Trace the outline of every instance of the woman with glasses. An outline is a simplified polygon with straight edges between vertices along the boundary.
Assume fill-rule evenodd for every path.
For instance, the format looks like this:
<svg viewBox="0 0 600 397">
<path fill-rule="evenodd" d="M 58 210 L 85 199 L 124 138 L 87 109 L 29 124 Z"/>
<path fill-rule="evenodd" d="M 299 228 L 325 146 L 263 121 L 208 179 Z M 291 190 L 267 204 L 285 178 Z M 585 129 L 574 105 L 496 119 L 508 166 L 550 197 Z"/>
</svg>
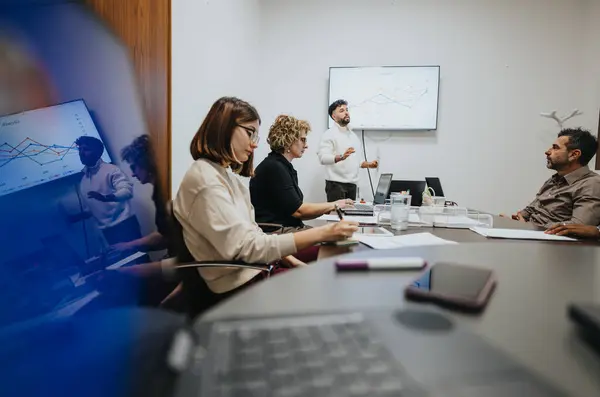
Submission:
<svg viewBox="0 0 600 397">
<path fill-rule="evenodd" d="M 345 199 L 327 203 L 303 203 L 303 194 L 299 186 L 297 173 L 292 164 L 293 159 L 301 158 L 308 147 L 307 142 L 307 135 L 311 129 L 310 124 L 306 121 L 287 115 L 279 115 L 270 128 L 267 140 L 272 152 L 259 164 L 250 183 L 251 200 L 256 212 L 256 221 L 260 223 L 272 223 L 282 225 L 285 232 L 307 228 L 302 221 L 316 218 L 324 214 L 334 211 L 336 203 L 340 208 L 353 204 L 352 200 Z"/>
<path fill-rule="evenodd" d="M 224 97 L 214 103 L 191 143 L 191 154 L 195 161 L 185 174 L 173 204 L 174 215 L 181 224 L 186 247 L 197 261 L 242 261 L 248 263 L 272 263 L 282 258 L 310 248 L 320 242 L 339 241 L 350 237 L 358 228 L 357 222 L 343 221 L 290 234 L 270 235 L 263 232 L 256 223 L 248 189 L 235 174 L 247 178 L 253 175 L 253 154 L 257 146 L 260 118 L 255 108 L 246 102 L 236 98 Z M 233 291 L 263 277 L 260 270 L 245 268 L 205 268 L 198 270 L 212 292 L 221 294 Z"/>
</svg>

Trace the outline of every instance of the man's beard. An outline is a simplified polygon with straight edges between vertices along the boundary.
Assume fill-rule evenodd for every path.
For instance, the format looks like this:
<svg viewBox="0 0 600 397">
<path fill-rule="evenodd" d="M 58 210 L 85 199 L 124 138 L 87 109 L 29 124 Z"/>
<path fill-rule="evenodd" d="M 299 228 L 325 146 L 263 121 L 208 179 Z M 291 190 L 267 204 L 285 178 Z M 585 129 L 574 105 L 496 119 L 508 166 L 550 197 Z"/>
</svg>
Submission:
<svg viewBox="0 0 600 397">
<path fill-rule="evenodd" d="M 550 169 L 557 171 L 559 171 L 569 164 L 567 163 L 557 163 L 547 159 L 547 168 Z"/>
<path fill-rule="evenodd" d="M 342 119 L 339 121 L 339 125 L 343 127 L 347 126 L 349 124 L 350 120 L 348 119 Z"/>
</svg>

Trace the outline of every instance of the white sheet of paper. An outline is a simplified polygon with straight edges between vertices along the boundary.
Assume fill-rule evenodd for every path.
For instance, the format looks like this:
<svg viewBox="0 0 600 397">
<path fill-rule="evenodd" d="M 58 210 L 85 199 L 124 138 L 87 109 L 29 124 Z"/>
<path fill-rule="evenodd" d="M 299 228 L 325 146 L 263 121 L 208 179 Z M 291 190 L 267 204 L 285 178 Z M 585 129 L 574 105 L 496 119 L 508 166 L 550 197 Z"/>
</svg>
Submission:
<svg viewBox="0 0 600 397">
<path fill-rule="evenodd" d="M 544 231 L 509 229 L 473 227 L 471 230 L 479 234 L 488 238 L 520 239 L 523 240 L 538 240 L 561 241 L 577 241 L 576 239 L 568 237 L 545 234 Z"/>
<path fill-rule="evenodd" d="M 377 225 L 377 221 L 376 217 L 372 216 L 344 216 L 344 220 L 355 221 L 362 225 Z M 330 214 L 325 214 L 316 219 L 320 220 L 329 221 L 339 221 L 339 216 Z"/>
<path fill-rule="evenodd" d="M 70 316 L 74 314 L 83 307 L 101 294 L 95 290 L 76 300 L 72 302 L 56 311 L 53 315 L 57 317 L 63 317 Z"/>
<path fill-rule="evenodd" d="M 139 251 L 135 253 L 113 264 L 106 267 L 107 270 L 112 270 L 117 269 L 132 261 L 133 261 L 147 254 Z"/>
<path fill-rule="evenodd" d="M 354 237 L 355 238 L 374 249 L 391 249 L 414 246 L 446 245 L 449 244 L 457 244 L 456 242 L 440 238 L 430 233 L 424 232 L 426 233 L 419 233 L 396 236 L 386 237 L 363 235 L 355 234 Z"/>
</svg>

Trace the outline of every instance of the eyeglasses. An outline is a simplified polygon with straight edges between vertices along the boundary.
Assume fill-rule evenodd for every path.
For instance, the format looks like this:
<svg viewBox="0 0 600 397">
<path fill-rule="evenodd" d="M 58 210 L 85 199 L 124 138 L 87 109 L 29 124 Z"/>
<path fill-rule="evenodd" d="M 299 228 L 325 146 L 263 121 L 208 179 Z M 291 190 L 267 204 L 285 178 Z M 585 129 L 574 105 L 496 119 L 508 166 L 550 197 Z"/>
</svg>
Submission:
<svg viewBox="0 0 600 397">
<path fill-rule="evenodd" d="M 237 126 L 245 130 L 251 140 L 251 142 L 255 144 L 258 143 L 259 139 L 258 131 L 255 130 L 251 128 L 241 125 L 237 124 Z"/>
</svg>

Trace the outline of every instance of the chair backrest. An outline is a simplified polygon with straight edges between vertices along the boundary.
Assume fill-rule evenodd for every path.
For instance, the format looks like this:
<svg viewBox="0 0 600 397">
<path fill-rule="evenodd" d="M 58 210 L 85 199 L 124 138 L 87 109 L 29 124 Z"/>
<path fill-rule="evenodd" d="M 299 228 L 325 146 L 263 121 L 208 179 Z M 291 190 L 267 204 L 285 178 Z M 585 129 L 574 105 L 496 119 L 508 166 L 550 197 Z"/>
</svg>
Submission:
<svg viewBox="0 0 600 397">
<path fill-rule="evenodd" d="M 199 273 L 198 268 L 190 267 L 178 269 L 178 273 L 182 282 L 182 291 L 186 306 L 185 310 L 189 316 L 193 318 L 215 304 L 219 301 L 218 296 L 210 290 L 206 283 Z M 176 217 L 173 210 L 172 204 L 169 210 L 173 243 L 177 256 L 177 263 L 185 263 L 196 262 L 186 245 L 183 234 L 183 227 Z"/>
<path fill-rule="evenodd" d="M 406 191 L 410 191 L 411 196 L 411 206 L 421 206 L 423 201 L 422 195 L 424 191 L 426 186 L 426 181 L 394 180 L 393 179 L 390 189 L 390 193 Z"/>
<path fill-rule="evenodd" d="M 266 223 L 257 223 L 258 225 L 264 233 L 269 234 L 279 234 L 283 231 L 284 227 L 284 226 L 280 224 Z"/>
<path fill-rule="evenodd" d="M 171 231 L 172 235 L 171 236 L 176 253 L 178 262 L 182 263 L 193 262 L 194 258 L 187 247 L 183 235 L 183 228 L 181 224 L 177 219 L 174 213 L 172 203 L 169 207 L 170 223 Z"/>
</svg>

